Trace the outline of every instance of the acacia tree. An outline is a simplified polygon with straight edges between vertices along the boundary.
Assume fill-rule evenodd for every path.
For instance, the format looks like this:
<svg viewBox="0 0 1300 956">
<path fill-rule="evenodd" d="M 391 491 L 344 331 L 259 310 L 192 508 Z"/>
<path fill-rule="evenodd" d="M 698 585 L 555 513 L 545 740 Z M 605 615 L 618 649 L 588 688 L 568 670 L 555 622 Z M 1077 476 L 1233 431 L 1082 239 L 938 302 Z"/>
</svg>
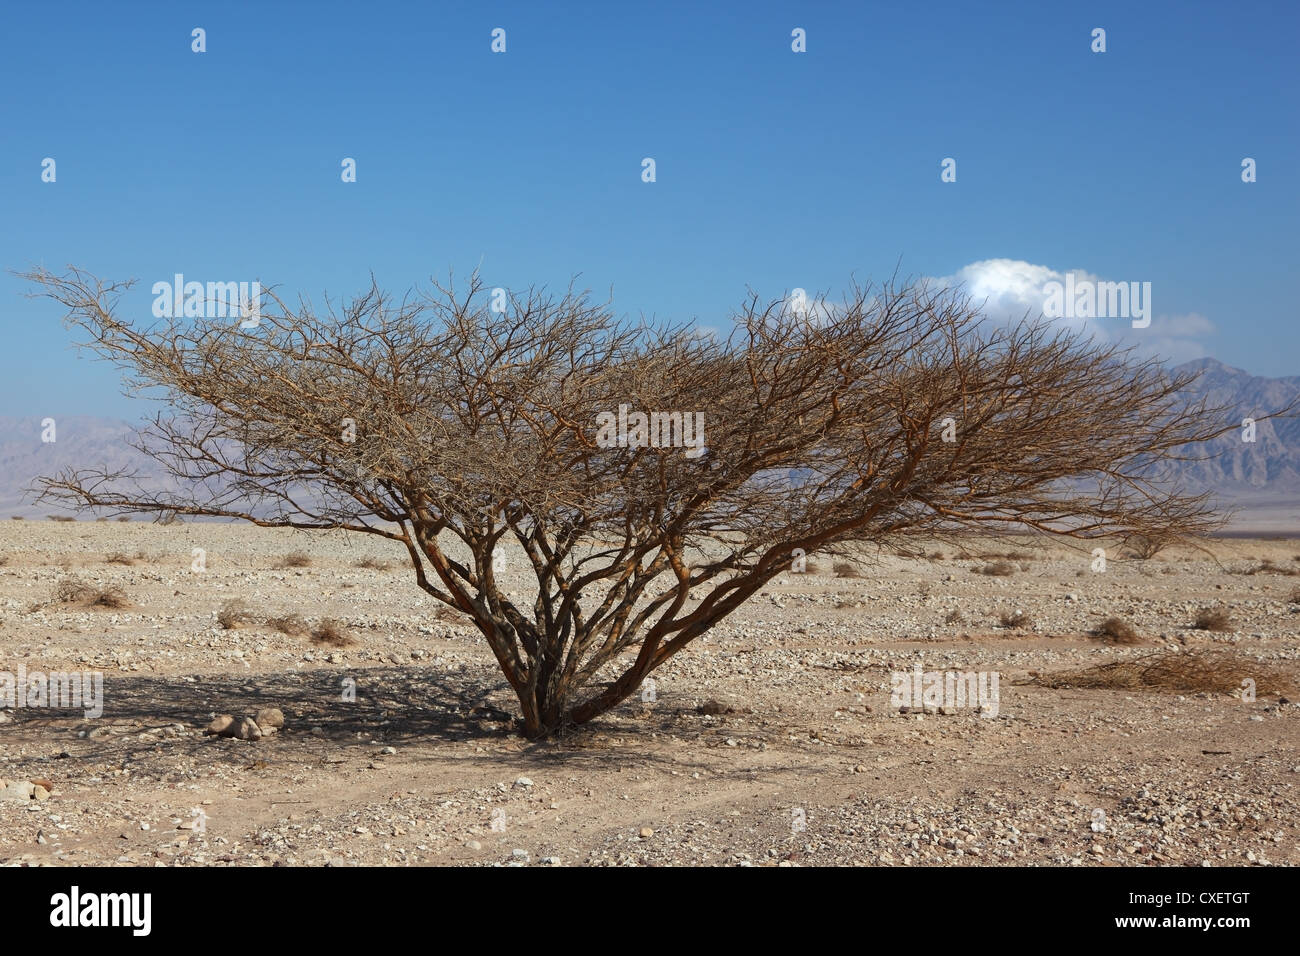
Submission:
<svg viewBox="0 0 1300 956">
<path fill-rule="evenodd" d="M 113 512 L 236 518 L 266 527 L 338 529 L 388 538 L 405 546 L 418 587 L 474 622 L 519 698 L 527 737 L 588 721 L 632 695 L 646 676 L 731 613 L 802 553 L 841 553 L 867 542 L 886 545 L 973 528 L 1020 528 L 1079 538 L 1187 533 L 1209 529 L 1216 521 L 1204 498 L 1173 492 L 1151 477 L 1188 446 L 1229 430 L 1203 403 L 1181 398 L 1189 377 L 1169 377 L 1157 363 L 1035 323 L 989 324 L 962 295 L 909 282 L 852 288 L 842 302 L 746 299 L 727 338 L 621 320 L 572 286 L 562 295 L 535 289 L 494 300 L 476 274 L 459 293 L 451 282 L 396 299 L 376 288 L 341 304 L 287 306 L 274 292 L 256 327 L 175 319 L 140 327 L 117 314 L 128 283 L 107 283 L 74 268 L 61 276 L 40 269 L 26 274 L 90 338 L 85 346 L 122 367 L 132 388 L 161 389 L 170 406 L 141 431 L 137 447 L 163 465 L 175 490 L 161 490 L 131 475 L 81 469 L 38 480 L 42 497 Z M 528 593 L 520 597 L 499 582 L 493 557 L 507 547 L 527 571 Z M 703 434 L 678 432 L 675 414 L 704 426 Z M 622 441 L 608 424 L 623 417 L 633 424 Z M 658 413 L 642 433 L 637 413 Z"/>
</svg>

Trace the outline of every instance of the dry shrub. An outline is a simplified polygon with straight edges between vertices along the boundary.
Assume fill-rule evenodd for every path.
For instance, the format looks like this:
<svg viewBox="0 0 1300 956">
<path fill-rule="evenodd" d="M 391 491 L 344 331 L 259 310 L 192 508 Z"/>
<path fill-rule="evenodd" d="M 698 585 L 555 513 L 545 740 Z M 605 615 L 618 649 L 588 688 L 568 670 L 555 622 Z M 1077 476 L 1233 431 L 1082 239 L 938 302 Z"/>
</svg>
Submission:
<svg viewBox="0 0 1300 956">
<path fill-rule="evenodd" d="M 944 620 L 944 624 L 959 624 L 964 622 L 964 618 L 960 610 L 954 609 L 947 614 Z"/>
<path fill-rule="evenodd" d="M 49 520 L 57 522 L 72 522 L 76 520 L 75 517 L 63 515 L 48 515 Z"/>
<path fill-rule="evenodd" d="M 119 515 L 116 520 L 119 522 L 130 522 L 133 518 L 129 515 Z"/>
<path fill-rule="evenodd" d="M 833 563 L 833 572 L 837 577 L 846 578 L 860 578 L 861 575 L 858 569 L 852 563 L 842 561 Z"/>
<path fill-rule="evenodd" d="M 926 559 L 932 562 L 946 560 L 946 556 L 944 552 L 940 551 L 936 551 L 926 555 Z"/>
<path fill-rule="evenodd" d="M 355 562 L 354 567 L 361 569 L 368 569 L 382 571 L 390 570 L 392 566 L 389 562 L 370 557 L 366 557 Z"/>
<path fill-rule="evenodd" d="M 79 604 L 86 607 L 117 609 L 128 607 L 129 603 L 125 594 L 121 589 L 115 586 L 102 587 L 91 585 L 74 578 L 67 578 L 57 583 L 55 591 L 55 600 L 60 603 L 69 604 Z"/>
<path fill-rule="evenodd" d="M 356 640 L 337 621 L 330 619 L 324 619 L 311 633 L 311 641 L 315 644 L 339 648 L 349 647 L 356 644 Z"/>
<path fill-rule="evenodd" d="M 218 613 L 217 620 L 220 626 L 225 629 L 231 630 L 249 626 L 253 623 L 253 618 L 244 601 L 236 598 L 227 602 Z"/>
<path fill-rule="evenodd" d="M 1300 588 L 1294 588 L 1288 600 L 1292 604 L 1300 604 Z"/>
<path fill-rule="evenodd" d="M 1204 608 L 1198 612 L 1192 626 L 1196 629 L 1214 632 L 1228 632 L 1236 629 L 1228 613 L 1222 609 Z"/>
<path fill-rule="evenodd" d="M 1028 615 L 1020 611 L 1013 612 L 1002 612 L 999 616 L 999 622 L 1001 627 L 1015 629 L 1028 629 L 1033 627 L 1032 622 Z"/>
<path fill-rule="evenodd" d="M 1109 640 L 1121 644 L 1142 644 L 1142 638 L 1131 624 L 1118 617 L 1113 616 L 1106 619 L 1090 632 L 1093 636 Z"/>
<path fill-rule="evenodd" d="M 0 555 L 0 566 L 6 566 L 9 562 L 9 556 L 5 555 Z"/>
<path fill-rule="evenodd" d="M 107 556 L 106 562 L 110 564 L 117 564 L 131 566 L 135 565 L 135 559 L 123 553 L 112 553 Z"/>
<path fill-rule="evenodd" d="M 1295 688 L 1294 675 L 1280 665 L 1262 663 L 1229 651 L 1205 650 L 1179 653 L 1161 652 L 1123 661 L 1117 661 L 1076 671 L 1035 676 L 1028 682 L 1052 688 L 1074 688 L 1144 690 L 1179 693 L 1207 692 L 1240 695 L 1245 679 L 1254 680 L 1257 694 L 1275 695 L 1290 694 Z"/>
<path fill-rule="evenodd" d="M 273 566 L 277 569 L 296 568 L 310 567 L 312 563 L 311 557 L 303 552 L 294 552 L 285 556 Z"/>
<path fill-rule="evenodd" d="M 1009 576 L 1015 573 L 1016 567 L 1008 561 L 1002 560 L 989 563 L 975 569 L 977 573 L 988 576 Z"/>
<path fill-rule="evenodd" d="M 267 619 L 266 625 L 278 632 L 291 636 L 298 636 L 309 633 L 310 628 L 306 621 L 298 614 L 288 614 Z"/>
<path fill-rule="evenodd" d="M 1172 542 L 1169 537 L 1153 535 L 1135 535 L 1126 541 L 1132 556 L 1144 560 L 1152 559 Z"/>
<path fill-rule="evenodd" d="M 25 520 L 24 516 L 19 515 L 11 516 L 11 520 L 20 521 Z"/>
</svg>

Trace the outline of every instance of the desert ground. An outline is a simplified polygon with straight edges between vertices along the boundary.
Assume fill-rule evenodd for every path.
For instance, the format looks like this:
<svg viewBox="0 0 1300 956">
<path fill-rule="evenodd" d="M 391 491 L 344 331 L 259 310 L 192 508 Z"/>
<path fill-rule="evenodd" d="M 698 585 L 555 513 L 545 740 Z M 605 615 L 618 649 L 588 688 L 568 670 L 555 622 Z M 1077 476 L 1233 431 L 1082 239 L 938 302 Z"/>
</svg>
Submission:
<svg viewBox="0 0 1300 956">
<path fill-rule="evenodd" d="M 1141 561 L 1110 541 L 1103 571 L 1087 547 L 1021 537 L 926 543 L 924 557 L 865 553 L 855 570 L 814 555 L 806 573 L 784 573 L 740 611 L 655 674 L 654 691 L 556 739 L 530 743 L 510 727 L 518 706 L 479 635 L 419 590 L 398 546 L 383 540 L 217 524 L 0 521 L 0 671 L 102 671 L 104 715 L 29 706 L 0 712 L 0 862 L 10 865 L 1063 865 L 1293 865 L 1300 862 L 1300 715 L 1292 684 L 1300 657 L 1300 539 L 1210 540 L 1208 554 L 1180 546 Z M 999 674 L 997 714 L 947 706 L 901 708 L 891 697 L 891 673 L 921 669 Z M 203 735 L 217 715 L 249 716 L 279 707 L 284 728 L 257 741 Z M 349 646 L 325 645 L 312 636 L 324 619 L 336 620 Z M 285 634 L 264 622 L 299 614 L 309 632 Z M 1137 635 L 1091 633 L 1109 617 L 1129 623 Z M 1211 630 L 1193 626 L 1204 611 L 1226 614 Z M 193 571 L 194 548 L 205 552 L 206 570 Z"/>
</svg>

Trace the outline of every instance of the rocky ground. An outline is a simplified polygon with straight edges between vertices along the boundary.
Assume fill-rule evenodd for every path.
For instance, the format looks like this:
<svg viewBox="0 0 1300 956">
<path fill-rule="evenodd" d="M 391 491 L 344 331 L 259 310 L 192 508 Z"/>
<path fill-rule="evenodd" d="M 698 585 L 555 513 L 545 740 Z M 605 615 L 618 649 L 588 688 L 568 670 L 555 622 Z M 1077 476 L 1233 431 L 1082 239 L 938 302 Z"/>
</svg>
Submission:
<svg viewBox="0 0 1300 956">
<path fill-rule="evenodd" d="M 926 558 L 872 557 L 856 577 L 834 575 L 830 562 L 778 579 L 734 617 L 656 673 L 654 693 L 556 741 L 526 742 L 508 724 L 517 707 L 482 640 L 416 588 L 398 550 L 379 541 L 216 525 L 25 521 L 0 522 L 0 671 L 103 671 L 104 715 L 92 719 L 76 711 L 21 706 L 0 715 L 0 862 L 11 864 L 234 865 L 820 865 L 1200 865 L 1300 863 L 1300 709 L 1282 690 L 1249 695 L 1149 687 L 1055 688 L 1027 680 L 1145 655 L 1231 650 L 1250 668 L 1296 673 L 1300 540 L 1235 539 L 1212 542 L 1210 555 L 1175 548 L 1141 562 L 1111 542 L 1104 572 L 1088 550 L 1009 539 L 934 544 Z M 999 674 L 996 716 L 967 709 L 900 708 L 891 698 L 891 673 L 933 669 Z M 335 617 L 356 643 L 336 648 L 265 626 L 265 618 L 298 614 L 312 627 Z M 285 726 L 255 741 L 203 733 L 217 716 L 252 717 L 275 707 Z M 120 587 L 128 606 L 116 608 L 55 600 L 60 584 L 74 578 L 96 591 Z M 1109 615 L 1132 623 L 1143 643 L 1121 644 L 1088 633 Z M 1232 622 L 1220 633 L 1191 626 L 1201 609 L 1224 609 Z M 224 628 L 217 614 L 238 598 L 253 618 Z M 276 568 L 293 551 L 308 555 L 309 565 Z M 357 567 L 365 557 L 392 563 L 389 569 Z M 1001 560 L 1012 568 L 1004 575 L 980 573 Z"/>
</svg>

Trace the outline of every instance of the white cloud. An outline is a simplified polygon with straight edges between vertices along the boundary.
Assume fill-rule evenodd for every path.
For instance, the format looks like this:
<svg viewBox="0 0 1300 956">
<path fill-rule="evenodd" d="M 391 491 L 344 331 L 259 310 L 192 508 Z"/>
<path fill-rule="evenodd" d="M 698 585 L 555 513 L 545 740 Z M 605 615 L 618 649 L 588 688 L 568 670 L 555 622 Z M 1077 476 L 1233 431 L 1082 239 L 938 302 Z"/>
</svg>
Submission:
<svg viewBox="0 0 1300 956">
<path fill-rule="evenodd" d="M 1042 319 L 1047 298 L 1044 286 L 1050 281 L 1065 283 L 1066 272 L 1020 260 L 990 259 L 967 264 L 952 275 L 930 281 L 943 285 L 961 288 L 992 321 L 1002 323 L 1019 321 L 1027 315 L 1032 320 Z M 1194 313 L 1174 315 L 1156 313 L 1148 328 L 1132 328 L 1130 321 L 1122 318 L 1049 318 L 1048 322 L 1088 333 L 1098 340 L 1136 346 L 1139 351 L 1178 363 L 1209 354 L 1202 340 L 1214 334 L 1216 328 L 1205 316 Z M 1099 282 L 1108 280 L 1082 269 L 1069 269 L 1076 284 L 1084 280 Z M 1135 276 L 1112 277 L 1108 281 L 1133 281 Z M 1159 302 L 1159 288 L 1152 288 L 1152 299 Z"/>
</svg>

